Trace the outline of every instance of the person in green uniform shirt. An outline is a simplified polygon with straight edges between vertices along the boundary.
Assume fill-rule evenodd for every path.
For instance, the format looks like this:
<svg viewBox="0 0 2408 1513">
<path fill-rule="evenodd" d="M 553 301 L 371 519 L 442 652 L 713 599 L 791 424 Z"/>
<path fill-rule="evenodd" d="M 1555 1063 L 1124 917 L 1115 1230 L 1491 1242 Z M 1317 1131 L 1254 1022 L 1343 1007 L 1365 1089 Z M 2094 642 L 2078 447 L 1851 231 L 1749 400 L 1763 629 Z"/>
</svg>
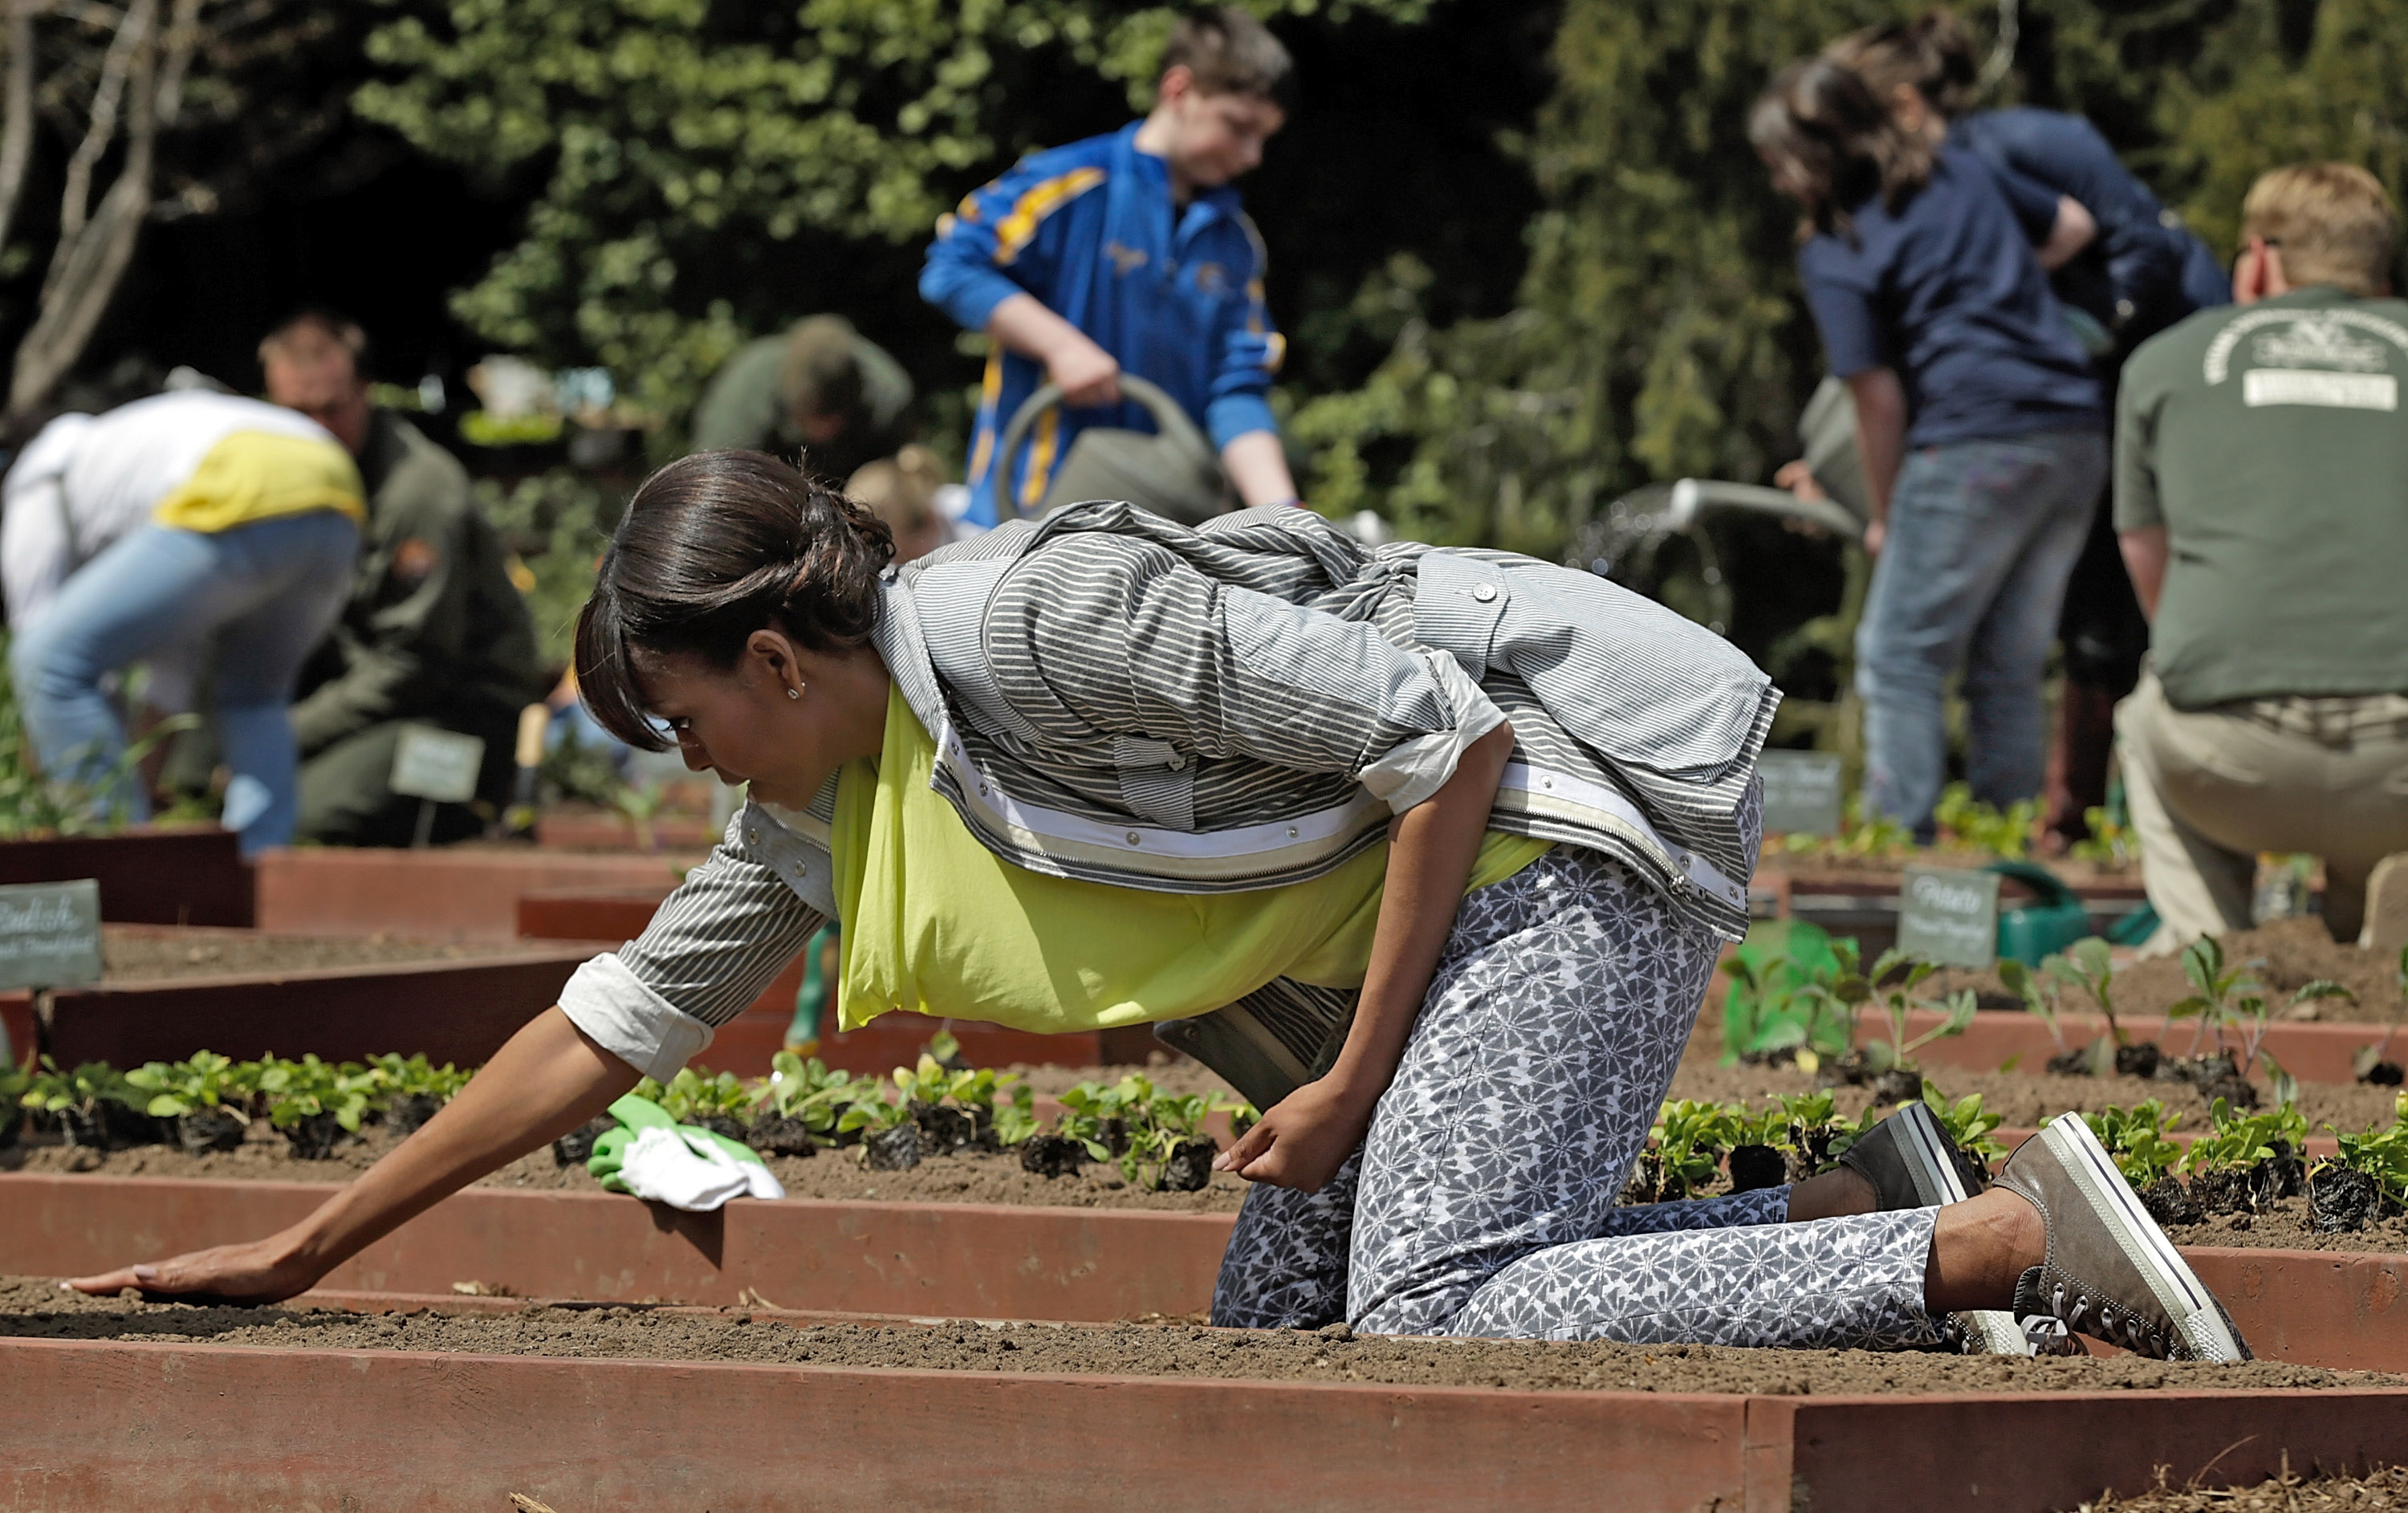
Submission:
<svg viewBox="0 0 2408 1513">
<path fill-rule="evenodd" d="M 467 475 L 458 462 L 397 414 L 374 406 L 360 369 L 366 343 L 359 326 L 338 317 L 310 311 L 285 321 L 260 344 L 269 399 L 310 417 L 330 431 L 354 456 L 368 495 L 368 523 L 349 601 L 334 633 L 307 667 L 292 718 L 302 759 L 298 836 L 332 845 L 398 846 L 412 842 L 422 801 L 393 793 L 388 783 L 402 730 L 412 723 L 473 735 L 486 742 L 477 800 L 497 810 L 509 801 L 514 776 L 513 738 L 520 709 L 543 693 L 532 619 L 508 571 L 505 547 L 475 505 Z M 430 838 L 453 841 L 481 832 L 485 819 L 469 806 L 444 805 L 436 813 Z"/>
<path fill-rule="evenodd" d="M 2125 558 L 2154 631 L 2150 667 L 2115 715 L 2128 801 L 2141 845 L 2147 894 L 2163 925 L 2143 950 L 2169 953 L 2199 936 L 2248 928 L 2258 852 L 2314 852 L 2325 863 L 2324 924 L 2340 941 L 2359 939 L 2372 869 L 2408 842 L 2408 602 L 2400 579 L 2408 553 L 2408 305 L 2389 292 L 2399 218 L 2381 182 L 2358 165 L 2321 162 L 2281 168 L 2260 177 L 2244 200 L 2232 307 L 2202 311 L 2143 344 L 2127 364 L 2119 399 L 2114 513 Z"/>
<path fill-rule="evenodd" d="M 871 462 L 891 456 L 914 436 L 909 414 L 914 395 L 912 381 L 897 361 L 839 316 L 820 315 L 802 320 L 783 334 L 758 338 L 741 349 L 713 377 L 692 419 L 694 450 L 762 450 L 791 457 L 800 449 L 810 472 L 834 484 Z"/>
</svg>

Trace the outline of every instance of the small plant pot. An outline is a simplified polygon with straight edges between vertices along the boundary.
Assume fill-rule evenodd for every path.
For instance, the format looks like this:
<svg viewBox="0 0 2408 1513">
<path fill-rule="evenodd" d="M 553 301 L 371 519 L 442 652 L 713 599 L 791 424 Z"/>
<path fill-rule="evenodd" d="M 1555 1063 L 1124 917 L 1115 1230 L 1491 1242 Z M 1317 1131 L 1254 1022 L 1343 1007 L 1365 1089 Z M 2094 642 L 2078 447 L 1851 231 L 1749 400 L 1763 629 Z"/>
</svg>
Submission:
<svg viewBox="0 0 2408 1513">
<path fill-rule="evenodd" d="M 2307 1185 L 2310 1224 L 2315 1232 L 2326 1234 L 2350 1233 L 2361 1230 L 2380 1214 L 2382 1194 L 2378 1184 L 2368 1174 L 2333 1163 L 2321 1164 Z"/>
<path fill-rule="evenodd" d="M 1746 1144 L 1732 1149 L 1727 1159 L 1732 1192 L 1740 1192 L 1779 1186 L 1787 1179 L 1786 1162 L 1784 1152 L 1772 1147 L 1760 1144 Z"/>
<path fill-rule="evenodd" d="M 745 1124 L 733 1117 L 723 1115 L 708 1115 L 694 1119 L 686 1122 L 740 1143 L 744 1142 L 749 1132 Z"/>
<path fill-rule="evenodd" d="M 204 1107 L 176 1117 L 174 1122 L 176 1144 L 191 1154 L 233 1150 L 243 1143 L 249 1120 L 242 1116 L 222 1107 Z"/>
<path fill-rule="evenodd" d="M 2261 1209 L 2280 1199 L 2299 1196 L 2305 1188 L 2305 1164 L 2286 1141 L 2277 1140 L 2272 1143 L 2275 1155 L 2250 1167 L 2247 1175 L 2253 1205 Z"/>
<path fill-rule="evenodd" d="M 862 1143 L 864 1166 L 869 1170 L 896 1171 L 913 1168 L 922 1161 L 922 1134 L 917 1122 L 908 1121 L 866 1135 Z"/>
<path fill-rule="evenodd" d="M 2160 1224 L 2191 1224 L 2202 1221 L 2206 1216 L 2199 1203 L 2183 1182 L 2172 1177 L 2165 1177 L 2141 1190 L 2138 1195 L 2151 1217 Z"/>
<path fill-rule="evenodd" d="M 330 1159 L 335 1147 L 344 1133 L 336 1114 L 329 1110 L 302 1117 L 280 1130 L 295 1160 L 321 1161 Z"/>
<path fill-rule="evenodd" d="M 2052 1057 L 2044 1064 L 2044 1069 L 2051 1074 L 2066 1076 L 2091 1076 L 2092 1062 L 2090 1050 L 2086 1048 L 2066 1051 Z"/>
<path fill-rule="evenodd" d="M 804 1120 L 794 1117 L 774 1116 L 756 1120 L 745 1135 L 745 1143 L 752 1149 L 765 1155 L 807 1159 L 817 1154 L 818 1145 Z"/>
<path fill-rule="evenodd" d="M 2157 1075 L 2162 1054 L 2161 1047 L 2152 1041 L 2116 1047 L 2114 1062 L 2116 1075 L 2154 1079 Z"/>
<path fill-rule="evenodd" d="M 69 1146 L 98 1150 L 116 1149 L 157 1142 L 161 1136 L 162 1121 L 142 1110 L 103 1099 L 89 1109 L 70 1107 L 58 1113 L 58 1125 L 65 1141 Z"/>
<path fill-rule="evenodd" d="M 1060 1135 L 1040 1133 L 1028 1138 L 1021 1146 L 1021 1161 L 1024 1170 L 1050 1178 L 1075 1175 L 1086 1162 L 1087 1154 L 1081 1142 Z"/>
<path fill-rule="evenodd" d="M 2252 1206 L 2252 1195 L 2248 1173 L 2238 1170 L 2224 1170 L 2195 1175 L 2189 1181 L 2190 1194 L 2204 1215 L 2229 1214 L 2246 1211 Z"/>
<path fill-rule="evenodd" d="M 607 1116 L 600 1116 L 556 1139 L 552 1145 L 556 1164 L 561 1167 L 582 1164 L 591 1159 L 596 1143 L 601 1136 L 619 1127 L 616 1120 Z"/>
<path fill-rule="evenodd" d="M 1213 1162 L 1219 1153 L 1218 1144 L 1209 1135 L 1198 1135 L 1184 1139 L 1173 1149 L 1163 1169 L 1161 1185 L 1165 1191 L 1199 1192 L 1209 1184 Z"/>
<path fill-rule="evenodd" d="M 923 1151 L 930 1155 L 950 1154 L 969 1149 L 975 1142 L 976 1123 L 967 1111 L 939 1105 L 914 1104 L 911 1110 L 912 1120 L 921 1132 Z"/>
<path fill-rule="evenodd" d="M 2401 1086 L 2403 1082 L 2403 1068 L 2401 1063 L 2386 1061 L 2377 1061 L 2358 1079 L 2362 1084 L 2383 1086 Z"/>
<path fill-rule="evenodd" d="M 442 1100 L 428 1092 L 396 1095 L 388 1102 L 385 1112 L 386 1122 L 398 1133 L 407 1135 L 423 1126 L 443 1106 Z"/>
</svg>

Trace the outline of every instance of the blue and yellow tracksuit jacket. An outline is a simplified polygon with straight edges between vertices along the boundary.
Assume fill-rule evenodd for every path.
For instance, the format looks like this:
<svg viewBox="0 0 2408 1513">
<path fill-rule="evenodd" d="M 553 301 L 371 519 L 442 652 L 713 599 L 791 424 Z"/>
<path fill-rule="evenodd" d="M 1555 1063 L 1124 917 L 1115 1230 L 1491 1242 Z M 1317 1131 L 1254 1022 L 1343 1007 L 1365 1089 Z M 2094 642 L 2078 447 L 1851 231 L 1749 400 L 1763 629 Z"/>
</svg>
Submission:
<svg viewBox="0 0 2408 1513">
<path fill-rule="evenodd" d="M 1180 213 L 1163 160 L 1135 148 L 1135 121 L 1120 131 L 1031 155 L 940 220 L 920 282 L 921 293 L 968 330 L 983 330 L 995 307 L 1014 293 L 1033 295 L 1110 351 L 1125 371 L 1153 381 L 1176 399 L 1221 448 L 1240 435 L 1277 428 L 1266 397 L 1285 350 L 1263 300 L 1264 249 L 1235 192 L 1226 187 L 1199 194 Z M 1042 364 L 996 345 L 988 359 L 968 464 L 971 522 L 992 526 L 997 519 L 993 451 L 1015 408 L 1044 380 Z M 1010 497 L 1031 512 L 1077 433 L 1091 424 L 1154 431 L 1144 408 L 1127 401 L 1117 407 L 1051 410 L 1034 425 L 1013 467 Z"/>
</svg>

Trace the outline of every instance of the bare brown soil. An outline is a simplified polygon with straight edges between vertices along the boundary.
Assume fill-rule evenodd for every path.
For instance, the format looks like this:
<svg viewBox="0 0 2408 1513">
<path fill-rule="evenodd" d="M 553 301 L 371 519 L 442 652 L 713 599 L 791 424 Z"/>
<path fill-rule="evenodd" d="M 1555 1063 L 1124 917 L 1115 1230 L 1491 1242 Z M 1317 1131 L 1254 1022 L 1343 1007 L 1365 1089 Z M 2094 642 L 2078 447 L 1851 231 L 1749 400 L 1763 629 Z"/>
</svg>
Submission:
<svg viewBox="0 0 2408 1513">
<path fill-rule="evenodd" d="M 2393 1467 L 2371 1470 L 2363 1476 L 2282 1475 L 2251 1487 L 2159 1489 L 2135 1497 L 2103 1496 L 2067 1513 L 2367 1513 L 2408 1507 L 2408 1469 Z"/>
<path fill-rule="evenodd" d="M 498 954 L 495 947 L 477 947 L 374 935 L 362 937 L 265 936 L 250 931 L 204 929 L 164 931 L 154 927 L 103 926 L 104 983 L 122 983 L 275 974 L 279 972 L 456 960 Z"/>
<path fill-rule="evenodd" d="M 2166 1234 L 2179 1245 L 2342 1251 L 2395 1254 L 2408 1252 L 2408 1217 L 2373 1220 L 2359 1231 L 2323 1235 L 2312 1229 L 2305 1197 L 2280 1198 L 2259 1212 L 2213 1216 L 2201 1223 L 2165 1226 Z"/>
<path fill-rule="evenodd" d="M 2388 959 L 2332 940 L 2318 919 L 2303 918 L 2272 922 L 2261 928 L 2235 933 L 2218 939 L 2228 967 L 2247 964 L 2280 1019 L 2336 1021 L 2388 1021 L 2401 1006 L 2396 955 Z M 2193 994 L 2178 957 L 2160 957 L 2134 963 L 2116 971 L 2111 987 L 2118 1016 L 2160 1016 L 2170 1005 Z M 1969 987 L 1980 994 L 1984 1007 L 2022 1011 L 2023 1000 L 2008 992 L 1994 972 L 1974 973 L 1951 970 L 1933 975 L 1925 987 L 1936 995 Z M 2350 989 L 2356 1001 L 2326 998 L 2286 1011 L 2283 1006 L 2293 992 L 2320 978 Z M 2071 987 L 2061 1000 L 2067 1011 L 2096 1012 L 2086 991 Z M 2191 1033 L 2184 1028 L 2171 1037 L 2170 1049 L 2186 1049 Z M 2408 1054 L 2408 1043 L 2394 1045 L 2393 1061 Z"/>
<path fill-rule="evenodd" d="M 789 1322 L 748 1309 L 537 1305 L 503 1312 L 364 1314 L 329 1309 L 171 1304 L 69 1294 L 46 1278 L 0 1279 L 0 1336 L 347 1349 L 376 1349 L 588 1358 L 694 1360 L 1009 1373 L 1094 1374 L 1515 1389 L 1811 1394 L 1952 1392 L 2080 1392 L 2209 1388 L 2244 1390 L 2408 1386 L 2408 1376 L 2315 1369 L 2266 1361 L 2230 1366 L 2150 1362 L 2128 1357 L 2028 1360 L 1900 1353 L 1359 1336 L 1340 1327 L 1311 1333 L 1214 1330 L 1185 1321 L 1110 1325 L 949 1322 L 879 1324 Z"/>
</svg>

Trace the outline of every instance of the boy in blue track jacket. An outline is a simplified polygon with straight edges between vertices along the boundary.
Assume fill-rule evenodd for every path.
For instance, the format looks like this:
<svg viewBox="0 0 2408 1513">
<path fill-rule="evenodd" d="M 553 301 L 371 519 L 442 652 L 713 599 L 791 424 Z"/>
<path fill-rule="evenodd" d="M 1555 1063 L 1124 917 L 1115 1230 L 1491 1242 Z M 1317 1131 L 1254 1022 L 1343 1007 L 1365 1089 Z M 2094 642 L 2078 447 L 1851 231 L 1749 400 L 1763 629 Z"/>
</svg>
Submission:
<svg viewBox="0 0 2408 1513">
<path fill-rule="evenodd" d="M 1297 494 L 1266 397 L 1285 349 L 1264 303 L 1265 249 L 1229 181 L 1259 163 L 1264 143 L 1283 125 L 1294 67 L 1283 47 L 1244 11 L 1222 7 L 1185 17 L 1173 28 L 1153 111 L 1122 130 L 1031 155 L 940 220 L 920 282 L 921 293 L 964 326 L 993 337 L 968 469 L 972 500 L 967 520 L 983 527 L 1035 510 L 1054 468 L 1082 428 L 1101 424 L 1152 433 L 1151 415 L 1119 393 L 1122 371 L 1160 385 L 1207 431 L 1245 505 L 1295 501 Z M 1067 402 L 1041 416 L 1020 449 L 1009 480 L 995 477 L 995 446 L 1016 407 L 1047 378 L 1064 390 Z"/>
</svg>

